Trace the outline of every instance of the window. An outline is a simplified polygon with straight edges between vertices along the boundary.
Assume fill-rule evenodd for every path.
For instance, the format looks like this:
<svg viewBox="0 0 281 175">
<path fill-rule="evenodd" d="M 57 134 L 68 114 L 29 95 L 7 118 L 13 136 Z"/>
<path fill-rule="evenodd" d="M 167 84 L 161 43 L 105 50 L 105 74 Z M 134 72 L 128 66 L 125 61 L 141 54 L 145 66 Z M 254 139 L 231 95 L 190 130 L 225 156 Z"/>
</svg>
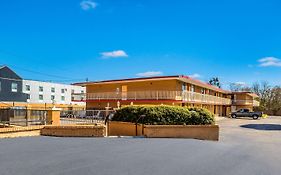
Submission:
<svg viewBox="0 0 281 175">
<path fill-rule="evenodd" d="M 84 94 L 84 90 L 81 90 L 81 93 Z"/>
<path fill-rule="evenodd" d="M 74 88 L 73 90 L 72 88 L 71 93 L 74 94 L 75 92 Z"/>
<path fill-rule="evenodd" d="M 1 82 L 0 80 L 0 93 L 2 88 Z"/>
<path fill-rule="evenodd" d="M 43 95 L 39 95 L 39 100 L 43 100 Z"/>
<path fill-rule="evenodd" d="M 55 96 L 53 95 L 51 95 L 51 100 L 55 100 Z"/>
<path fill-rule="evenodd" d="M 53 93 L 55 93 L 55 88 L 53 86 L 51 89 L 52 94 Z"/>
<path fill-rule="evenodd" d="M 43 92 L 43 86 L 39 86 L 39 92 Z"/>
<path fill-rule="evenodd" d="M 205 94 L 206 91 L 203 87 L 201 90 L 201 94 Z"/>
<path fill-rule="evenodd" d="M 18 84 L 16 83 L 12 83 L 11 86 L 11 91 L 13 92 L 17 92 L 18 90 Z"/>
<path fill-rule="evenodd" d="M 27 100 L 30 100 L 30 94 L 27 94 Z"/>
<path fill-rule="evenodd" d="M 61 101 L 65 101 L 65 97 L 63 96 L 61 96 Z"/>
<path fill-rule="evenodd" d="M 187 91 L 187 85 L 188 84 L 184 83 L 182 85 L 182 91 Z"/>
<path fill-rule="evenodd" d="M 195 92 L 194 85 L 191 85 L 191 92 Z"/>
<path fill-rule="evenodd" d="M 26 91 L 30 91 L 30 85 L 26 85 L 25 87 Z"/>
<path fill-rule="evenodd" d="M 61 93 L 65 93 L 65 89 L 61 89 Z"/>
</svg>

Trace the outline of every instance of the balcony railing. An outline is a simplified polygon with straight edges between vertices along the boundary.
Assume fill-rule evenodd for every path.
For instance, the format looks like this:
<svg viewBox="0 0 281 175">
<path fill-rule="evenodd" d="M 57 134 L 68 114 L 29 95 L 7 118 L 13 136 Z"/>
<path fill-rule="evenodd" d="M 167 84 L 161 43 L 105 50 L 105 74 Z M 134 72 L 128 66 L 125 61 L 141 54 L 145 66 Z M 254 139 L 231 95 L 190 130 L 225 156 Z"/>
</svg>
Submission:
<svg viewBox="0 0 281 175">
<path fill-rule="evenodd" d="M 252 100 L 248 99 L 249 100 L 233 100 L 232 103 L 234 105 L 246 105 L 259 106 L 260 104 L 260 102 L 256 100 Z"/>
<path fill-rule="evenodd" d="M 213 104 L 229 105 L 232 104 L 231 99 L 220 97 L 210 95 L 206 94 L 202 94 L 194 92 L 186 91 L 187 92 L 181 91 L 132 91 L 130 92 L 108 92 L 96 93 L 78 94 L 73 94 L 73 100 L 74 100 L 78 101 L 82 99 L 87 100 L 121 100 L 119 101 L 126 100 L 175 100 L 185 102 L 192 102 L 196 103 L 196 102 L 200 103 Z"/>
</svg>

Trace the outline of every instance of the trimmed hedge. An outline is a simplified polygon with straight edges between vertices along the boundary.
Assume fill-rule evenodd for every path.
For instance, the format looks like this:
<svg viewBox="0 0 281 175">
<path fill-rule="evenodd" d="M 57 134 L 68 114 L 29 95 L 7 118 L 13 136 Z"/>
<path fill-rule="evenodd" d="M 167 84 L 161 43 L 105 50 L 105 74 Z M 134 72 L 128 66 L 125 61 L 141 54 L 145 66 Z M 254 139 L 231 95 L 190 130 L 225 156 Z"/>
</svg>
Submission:
<svg viewBox="0 0 281 175">
<path fill-rule="evenodd" d="M 214 116 L 208 110 L 200 108 L 190 108 L 174 106 L 126 106 L 118 109 L 112 119 L 114 121 L 132 122 L 134 123 L 138 120 L 141 115 L 145 115 L 145 118 L 139 120 L 138 123 L 150 124 L 153 125 L 207 125 L 215 123 Z"/>
</svg>

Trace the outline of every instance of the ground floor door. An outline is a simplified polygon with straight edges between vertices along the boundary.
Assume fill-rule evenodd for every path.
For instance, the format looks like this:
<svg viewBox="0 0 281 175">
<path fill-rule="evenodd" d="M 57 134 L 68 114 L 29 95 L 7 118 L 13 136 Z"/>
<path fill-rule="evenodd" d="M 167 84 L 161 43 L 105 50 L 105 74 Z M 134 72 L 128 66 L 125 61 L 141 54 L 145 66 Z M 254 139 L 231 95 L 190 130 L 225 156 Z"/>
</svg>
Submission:
<svg viewBox="0 0 281 175">
<path fill-rule="evenodd" d="M 222 116 L 227 116 L 227 106 L 222 106 Z"/>
<path fill-rule="evenodd" d="M 231 112 L 235 112 L 237 110 L 236 106 L 231 106 Z"/>
</svg>

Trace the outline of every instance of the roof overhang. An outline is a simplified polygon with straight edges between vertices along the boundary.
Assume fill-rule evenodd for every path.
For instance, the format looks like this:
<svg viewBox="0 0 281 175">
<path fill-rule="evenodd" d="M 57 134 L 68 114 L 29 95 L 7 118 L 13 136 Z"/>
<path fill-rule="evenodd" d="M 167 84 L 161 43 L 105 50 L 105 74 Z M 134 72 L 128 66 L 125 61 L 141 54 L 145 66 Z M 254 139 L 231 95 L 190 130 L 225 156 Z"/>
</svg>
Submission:
<svg viewBox="0 0 281 175">
<path fill-rule="evenodd" d="M 78 85 L 82 86 L 98 84 L 108 84 L 123 83 L 138 82 L 149 81 L 147 80 L 152 81 L 169 80 L 177 79 L 179 77 L 177 76 L 159 76 L 157 77 L 153 77 L 137 78 L 120 79 L 113 80 L 109 80 L 97 81 L 85 82 L 75 83 L 72 85 Z"/>
<path fill-rule="evenodd" d="M 246 91 L 240 91 L 236 92 L 230 92 L 233 94 L 245 94 L 251 96 L 255 98 L 260 97 L 258 95 L 252 92 Z"/>
<path fill-rule="evenodd" d="M 73 85 L 85 86 L 90 85 L 108 84 L 123 83 L 139 82 L 148 81 L 153 81 L 170 80 L 176 80 L 192 84 L 208 89 L 219 92 L 228 94 L 232 92 L 225 90 L 222 89 L 207 83 L 203 82 L 199 80 L 194 79 L 188 76 L 180 75 L 176 75 L 174 76 L 162 76 L 152 77 L 138 78 L 122 79 L 112 80 L 98 81 L 86 82 L 74 83 Z"/>
</svg>

